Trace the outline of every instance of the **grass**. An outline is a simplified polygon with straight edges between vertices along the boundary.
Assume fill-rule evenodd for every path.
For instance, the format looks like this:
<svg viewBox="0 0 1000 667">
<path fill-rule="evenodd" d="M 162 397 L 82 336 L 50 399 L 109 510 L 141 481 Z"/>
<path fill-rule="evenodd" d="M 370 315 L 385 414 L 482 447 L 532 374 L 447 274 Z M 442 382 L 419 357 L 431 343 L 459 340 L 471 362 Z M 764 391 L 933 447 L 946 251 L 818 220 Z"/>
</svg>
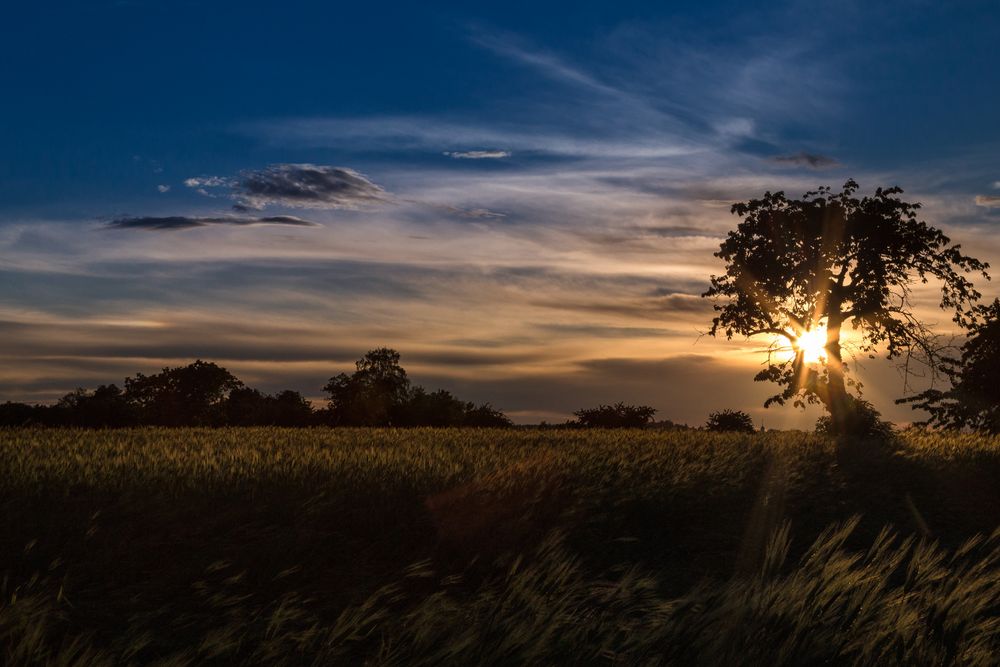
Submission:
<svg viewBox="0 0 1000 667">
<path fill-rule="evenodd" d="M 829 439 L 799 432 L 725 436 L 700 432 L 473 430 L 258 429 L 120 430 L 0 430 L 0 659 L 6 664 L 237 664 L 460 665 L 483 664 L 993 664 L 1000 642 L 1000 440 L 966 435 L 904 434 L 893 450 L 863 444 L 839 448 Z"/>
</svg>

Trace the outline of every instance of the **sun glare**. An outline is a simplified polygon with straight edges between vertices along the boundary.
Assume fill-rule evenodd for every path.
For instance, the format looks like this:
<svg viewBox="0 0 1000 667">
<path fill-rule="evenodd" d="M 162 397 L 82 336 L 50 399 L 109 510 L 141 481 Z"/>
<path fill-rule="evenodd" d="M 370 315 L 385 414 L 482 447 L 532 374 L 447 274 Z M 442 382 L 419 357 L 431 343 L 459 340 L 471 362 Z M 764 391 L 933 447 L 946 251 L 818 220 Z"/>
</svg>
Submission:
<svg viewBox="0 0 1000 667">
<path fill-rule="evenodd" d="M 796 348 L 803 352 L 803 358 L 806 363 L 815 363 L 826 359 L 827 354 L 825 346 L 827 337 L 825 328 L 817 328 L 805 332 L 799 336 L 795 344 Z"/>
</svg>

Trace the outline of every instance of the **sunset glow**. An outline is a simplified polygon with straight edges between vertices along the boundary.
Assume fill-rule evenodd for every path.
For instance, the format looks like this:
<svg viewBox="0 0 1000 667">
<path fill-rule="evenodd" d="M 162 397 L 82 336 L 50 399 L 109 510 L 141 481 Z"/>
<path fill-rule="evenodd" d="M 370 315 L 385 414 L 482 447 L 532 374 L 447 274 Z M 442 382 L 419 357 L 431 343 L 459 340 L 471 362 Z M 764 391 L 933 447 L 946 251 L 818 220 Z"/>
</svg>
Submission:
<svg viewBox="0 0 1000 667">
<path fill-rule="evenodd" d="M 826 360 L 827 356 L 826 344 L 827 334 L 825 327 L 819 327 L 802 333 L 796 341 L 795 346 L 803 354 L 803 358 L 806 363 L 816 363 Z"/>
<path fill-rule="evenodd" d="M 987 83 L 997 54 L 991 14 L 961 2 L 927 6 L 905 26 L 885 32 L 909 6 L 893 3 L 855 15 L 834 5 L 679 3 L 587 3 L 569 16 L 545 6 L 391 4 L 391 9 L 322 5 L 293 11 L 281 2 L 249 9 L 237 2 L 208 3 L 195 14 L 163 2 L 17 3 L 10 13 L 0 80 L 16 103 L 0 109 L 0 400 L 52 403 L 73 389 L 210 358 L 270 391 L 293 388 L 318 401 L 327 378 L 350 369 L 364 351 L 384 344 L 398 350 L 416 380 L 505 408 L 523 422 L 567 419 L 583 405 L 618 402 L 650 403 L 666 418 L 700 424 L 707 416 L 700 394 L 782 425 L 809 426 L 816 416 L 763 405 L 769 390 L 751 378 L 767 336 L 748 341 L 709 339 L 713 305 L 701 296 L 722 264 L 713 254 L 737 221 L 729 206 L 771 190 L 795 195 L 855 178 L 864 191 L 895 184 L 967 252 L 996 265 L 1000 259 L 1000 177 L 995 158 L 1000 87 Z M 890 363 L 874 362 L 861 371 L 867 386 L 898 396 L 903 386 Z M 920 320 L 954 333 L 930 286 L 913 292 Z M 944 24 L 968 46 L 942 66 Z M 824 359 L 819 329 L 799 342 L 810 364 Z M 869 105 L 882 89 L 893 91 L 891 110 Z M 910 409 L 889 404 L 891 417 L 910 420 Z M 770 352 L 795 354 L 783 335 Z M 939 128 L 911 138 L 905 128 Z M 995 285 L 985 284 L 984 301 L 997 296 Z"/>
</svg>

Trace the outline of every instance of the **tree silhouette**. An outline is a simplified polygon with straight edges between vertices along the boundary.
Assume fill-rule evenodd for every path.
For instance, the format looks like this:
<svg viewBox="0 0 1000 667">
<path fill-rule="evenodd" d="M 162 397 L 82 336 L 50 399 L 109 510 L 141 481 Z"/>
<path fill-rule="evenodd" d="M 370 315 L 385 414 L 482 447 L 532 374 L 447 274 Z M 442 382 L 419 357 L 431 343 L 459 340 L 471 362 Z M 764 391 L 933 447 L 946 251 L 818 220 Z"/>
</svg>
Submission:
<svg viewBox="0 0 1000 667">
<path fill-rule="evenodd" d="M 306 426 L 314 423 L 314 412 L 310 403 L 300 392 L 292 390 L 284 390 L 268 398 L 269 406 L 270 424 L 278 426 Z"/>
<path fill-rule="evenodd" d="M 753 419 L 748 413 L 741 411 L 728 409 L 719 412 L 715 412 L 710 414 L 705 426 L 706 430 L 714 432 L 731 432 L 754 433 L 756 430 Z"/>
<path fill-rule="evenodd" d="M 981 309 L 982 319 L 971 324 L 967 339 L 961 349 L 960 360 L 948 359 L 944 369 L 951 382 L 951 388 L 945 391 L 931 389 L 909 398 L 901 399 L 897 403 L 913 403 L 912 408 L 926 410 L 930 417 L 920 424 L 951 428 L 970 428 L 996 434 L 1000 433 L 1000 300 L 996 300 L 989 306 Z"/>
<path fill-rule="evenodd" d="M 596 408 L 584 409 L 574 412 L 580 426 L 602 428 L 635 428 L 644 426 L 650 423 L 657 410 L 648 406 L 640 406 L 628 405 L 621 402 L 612 405 L 600 405 Z"/>
<path fill-rule="evenodd" d="M 472 403 L 467 403 L 462 425 L 466 426 L 484 428 L 504 428 L 511 427 L 514 423 L 501 411 L 496 409 L 489 403 L 483 403 L 477 406 Z"/>
<path fill-rule="evenodd" d="M 62 397 L 54 407 L 53 414 L 59 415 L 56 420 L 62 424 L 95 428 L 99 427 L 108 428 L 135 425 L 138 421 L 137 411 L 117 385 L 101 385 L 91 392 L 81 388 Z"/>
<path fill-rule="evenodd" d="M 725 274 L 711 277 L 711 288 L 702 295 L 714 299 L 717 314 L 708 333 L 712 335 L 770 336 L 775 341 L 769 349 L 766 367 L 754 380 L 775 382 L 784 388 L 764 404 L 822 402 L 831 415 L 834 431 L 844 432 L 849 409 L 841 335 L 845 323 L 859 334 L 853 344 L 858 352 L 873 356 L 883 345 L 888 359 L 918 354 L 933 365 L 937 356 L 927 327 L 914 316 L 910 295 L 914 283 L 936 279 L 941 285 L 941 308 L 954 310 L 954 322 L 969 325 L 973 306 L 980 296 L 963 273 L 980 272 L 986 277 L 988 265 L 965 255 L 941 231 L 916 218 L 920 204 L 901 201 L 899 188 L 878 188 L 872 196 L 854 197 L 858 184 L 850 179 L 839 194 L 824 186 L 797 199 L 787 199 L 783 192 L 765 193 L 762 198 L 734 204 L 731 211 L 743 219 L 715 254 L 727 264 Z M 826 359 L 810 359 L 803 342 L 825 328 L 825 337 L 821 342 Z M 780 348 L 791 350 L 783 358 Z"/>
<path fill-rule="evenodd" d="M 259 390 L 244 386 L 232 390 L 222 406 L 221 410 L 226 424 L 236 426 L 247 426 L 262 425 L 268 423 L 268 397 Z"/>
<path fill-rule="evenodd" d="M 382 347 L 369 351 L 356 364 L 356 371 L 350 375 L 342 373 L 330 379 L 323 389 L 331 395 L 326 413 L 327 420 L 334 425 L 351 426 L 439 426 L 507 427 L 512 422 L 502 413 L 486 403 L 479 406 L 460 400 L 445 390 L 428 391 L 420 386 L 412 387 L 405 370 L 400 366 L 400 354 L 394 350 Z"/>
<path fill-rule="evenodd" d="M 848 395 L 846 415 L 838 430 L 835 426 L 831 417 L 827 416 L 820 417 L 816 422 L 815 429 L 817 433 L 829 435 L 839 435 L 845 432 L 855 436 L 888 441 L 894 433 L 893 424 L 882 419 L 880 414 L 870 402 Z"/>
<path fill-rule="evenodd" d="M 243 386 L 231 391 L 221 410 L 226 424 L 237 426 L 305 426 L 313 423 L 313 413 L 310 403 L 297 391 L 285 390 L 273 396 L 264 394 L 258 390 Z"/>
<path fill-rule="evenodd" d="M 391 425 L 398 418 L 400 410 L 409 398 L 410 383 L 405 371 L 400 365 L 400 354 L 394 350 L 382 347 L 369 351 L 356 364 L 356 371 L 350 376 L 343 373 L 331 379 L 322 389 L 330 394 L 329 410 L 333 423 L 338 425 L 377 426 Z"/>
<path fill-rule="evenodd" d="M 408 426 L 452 426 L 461 424 L 464 420 L 467 407 L 466 403 L 455 398 L 450 392 L 443 390 L 428 392 L 422 387 L 415 387 L 399 411 L 398 424 Z"/>
<path fill-rule="evenodd" d="M 170 426 L 203 426 L 216 424 L 222 421 L 221 407 L 232 391 L 243 387 L 243 383 L 225 369 L 213 363 L 199 360 L 184 367 L 165 368 L 158 374 L 147 376 L 140 373 L 125 380 L 125 398 L 139 410 L 142 422 L 146 424 Z"/>
</svg>

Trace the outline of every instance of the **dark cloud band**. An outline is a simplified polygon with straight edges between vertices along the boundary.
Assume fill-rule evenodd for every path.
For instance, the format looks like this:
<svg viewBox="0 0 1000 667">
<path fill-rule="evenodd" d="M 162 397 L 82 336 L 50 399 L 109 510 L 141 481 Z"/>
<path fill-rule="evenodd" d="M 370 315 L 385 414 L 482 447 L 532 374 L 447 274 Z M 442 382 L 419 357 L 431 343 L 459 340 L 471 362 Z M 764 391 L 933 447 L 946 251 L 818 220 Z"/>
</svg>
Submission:
<svg viewBox="0 0 1000 667">
<path fill-rule="evenodd" d="M 256 225 L 281 225 L 305 227 L 316 227 L 317 223 L 292 216 L 242 217 L 229 216 L 221 217 L 204 217 L 170 216 L 160 217 L 143 216 L 139 217 L 123 217 L 110 221 L 105 227 L 116 229 L 136 229 L 152 231 L 173 231 L 217 225 L 249 226 Z"/>
</svg>

